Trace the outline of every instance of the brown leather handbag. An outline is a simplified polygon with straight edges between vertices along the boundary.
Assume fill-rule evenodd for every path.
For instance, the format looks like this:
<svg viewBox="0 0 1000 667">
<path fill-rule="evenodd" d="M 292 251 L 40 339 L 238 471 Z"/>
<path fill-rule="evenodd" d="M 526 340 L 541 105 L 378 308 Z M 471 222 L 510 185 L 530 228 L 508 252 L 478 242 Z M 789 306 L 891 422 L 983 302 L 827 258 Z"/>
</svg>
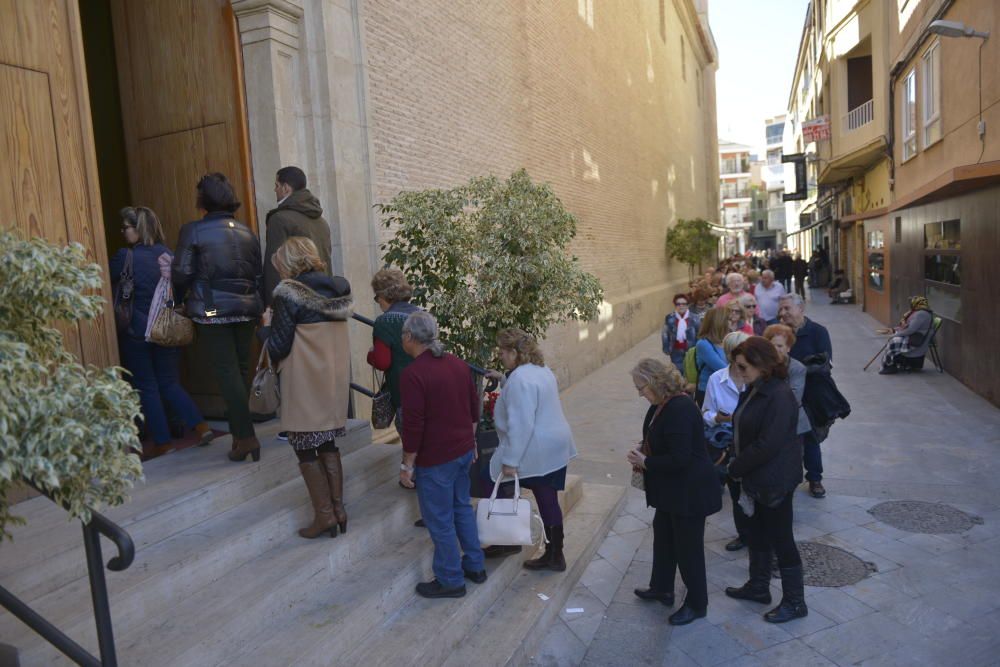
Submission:
<svg viewBox="0 0 1000 667">
<path fill-rule="evenodd" d="M 193 322 L 182 314 L 180 307 L 176 307 L 173 299 L 172 288 L 168 285 L 166 299 L 163 307 L 158 313 L 150 331 L 148 338 L 149 342 L 165 347 L 179 347 L 191 344 L 194 340 L 195 330 Z"/>
</svg>

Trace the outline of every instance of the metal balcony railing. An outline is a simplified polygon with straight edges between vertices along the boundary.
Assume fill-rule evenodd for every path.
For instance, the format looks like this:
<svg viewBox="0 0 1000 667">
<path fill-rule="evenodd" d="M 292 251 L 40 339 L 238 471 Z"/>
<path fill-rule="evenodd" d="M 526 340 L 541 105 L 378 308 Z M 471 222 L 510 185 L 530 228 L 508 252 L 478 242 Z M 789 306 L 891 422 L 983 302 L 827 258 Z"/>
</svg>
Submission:
<svg viewBox="0 0 1000 667">
<path fill-rule="evenodd" d="M 845 131 L 854 131 L 872 122 L 874 117 L 873 112 L 873 100 L 870 99 L 861 105 L 849 111 L 844 117 L 844 127 Z"/>
</svg>

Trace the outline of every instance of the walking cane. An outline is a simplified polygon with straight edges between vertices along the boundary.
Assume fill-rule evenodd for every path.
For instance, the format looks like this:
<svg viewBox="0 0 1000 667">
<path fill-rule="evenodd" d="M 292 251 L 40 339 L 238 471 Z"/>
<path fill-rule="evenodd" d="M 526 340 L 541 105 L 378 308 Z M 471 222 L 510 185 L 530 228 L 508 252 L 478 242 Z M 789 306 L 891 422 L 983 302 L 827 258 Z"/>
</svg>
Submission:
<svg viewBox="0 0 1000 667">
<path fill-rule="evenodd" d="M 864 373 L 869 368 L 882 353 L 890 342 L 888 339 L 886 341 L 873 358 L 864 366 L 863 371 Z"/>
</svg>

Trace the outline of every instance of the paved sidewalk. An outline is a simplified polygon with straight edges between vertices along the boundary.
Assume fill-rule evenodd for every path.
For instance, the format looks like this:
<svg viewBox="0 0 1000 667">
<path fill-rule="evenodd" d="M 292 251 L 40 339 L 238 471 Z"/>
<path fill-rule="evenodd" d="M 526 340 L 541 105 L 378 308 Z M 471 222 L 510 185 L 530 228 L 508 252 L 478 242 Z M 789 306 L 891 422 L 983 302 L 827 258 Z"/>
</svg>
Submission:
<svg viewBox="0 0 1000 667">
<path fill-rule="evenodd" d="M 884 341 L 872 331 L 880 325 L 855 307 L 812 304 L 806 314 L 830 329 L 834 345 L 835 379 L 854 409 L 849 419 L 837 423 L 823 446 L 827 498 L 814 500 L 803 491 L 795 499 L 796 539 L 838 546 L 878 569 L 856 584 L 835 588 L 807 586 L 809 617 L 778 626 L 763 622 L 761 605 L 726 598 L 724 586 L 741 584 L 746 578 L 746 552 L 727 553 L 723 546 L 735 535 L 728 498 L 722 512 L 709 518 L 705 539 L 710 598 L 708 618 L 676 629 L 665 620 L 673 609 L 636 599 L 631 589 L 647 585 L 652 551 L 651 511 L 641 494 L 630 488 L 628 503 L 531 663 L 541 665 L 907 665 L 1000 665 L 1000 474 L 1000 411 L 947 375 L 929 369 L 913 375 L 878 376 L 876 364 L 865 374 L 860 370 Z M 630 473 L 624 453 L 637 439 L 646 404 L 635 392 L 627 371 L 643 356 L 661 356 L 657 334 L 565 391 L 562 399 L 581 454 L 570 469 L 590 481 L 628 485 Z M 878 520 L 867 510 L 885 500 L 919 500 L 945 503 L 983 521 L 958 534 L 932 534 L 902 531 Z M 774 580 L 772 593 L 780 599 L 780 581 Z M 675 590 L 683 600 L 683 586 L 678 575 Z"/>
</svg>

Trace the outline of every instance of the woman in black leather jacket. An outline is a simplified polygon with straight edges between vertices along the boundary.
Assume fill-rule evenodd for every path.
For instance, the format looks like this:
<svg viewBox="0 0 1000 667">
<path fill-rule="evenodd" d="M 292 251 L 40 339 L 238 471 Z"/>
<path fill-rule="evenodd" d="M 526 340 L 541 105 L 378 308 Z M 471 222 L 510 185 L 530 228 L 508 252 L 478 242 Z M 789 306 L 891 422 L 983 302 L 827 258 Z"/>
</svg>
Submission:
<svg viewBox="0 0 1000 667">
<path fill-rule="evenodd" d="M 739 503 L 749 517 L 749 581 L 740 587 L 728 587 L 725 592 L 728 596 L 767 604 L 771 602 L 770 586 L 772 550 L 777 555 L 782 581 L 782 602 L 763 616 L 767 622 L 780 623 L 805 616 L 808 612 L 804 599 L 803 568 L 793 535 L 793 515 L 792 506 L 794 491 L 802 479 L 802 447 L 797 432 L 799 410 L 797 401 L 787 380 L 787 368 L 772 343 L 755 335 L 737 346 L 732 353 L 733 365 L 746 385 L 733 416 L 735 457 L 728 467 L 728 475 L 741 481 L 742 491 Z"/>
<path fill-rule="evenodd" d="M 248 405 L 248 387 L 245 380 L 249 370 L 250 345 L 257 320 L 263 312 L 261 247 L 258 237 L 245 225 L 233 217 L 240 204 L 227 178 L 221 173 L 210 173 L 202 177 L 197 186 L 197 207 L 203 215 L 203 219 L 185 224 L 181 229 L 172 267 L 172 279 L 176 300 L 185 302 L 187 315 L 195 322 L 199 344 L 205 347 L 206 356 L 212 360 L 214 372 L 225 403 L 234 445 L 228 456 L 233 461 L 243 461 L 249 453 L 256 462 L 260 456 L 260 445 L 255 435 Z"/>
<path fill-rule="evenodd" d="M 265 327 L 258 332 L 273 362 L 280 362 L 279 378 L 282 398 L 281 426 L 288 434 L 288 442 L 295 450 L 314 510 L 313 522 L 298 532 L 302 537 L 315 538 L 326 532 L 336 538 L 338 527 L 346 533 L 347 517 L 343 503 L 343 469 L 335 438 L 345 436 L 350 378 L 350 356 L 347 321 L 353 312 L 349 281 L 339 276 L 330 277 L 313 241 L 305 237 L 291 237 L 282 244 L 271 258 L 281 280 L 273 292 L 272 309 L 264 315 Z"/>
</svg>

